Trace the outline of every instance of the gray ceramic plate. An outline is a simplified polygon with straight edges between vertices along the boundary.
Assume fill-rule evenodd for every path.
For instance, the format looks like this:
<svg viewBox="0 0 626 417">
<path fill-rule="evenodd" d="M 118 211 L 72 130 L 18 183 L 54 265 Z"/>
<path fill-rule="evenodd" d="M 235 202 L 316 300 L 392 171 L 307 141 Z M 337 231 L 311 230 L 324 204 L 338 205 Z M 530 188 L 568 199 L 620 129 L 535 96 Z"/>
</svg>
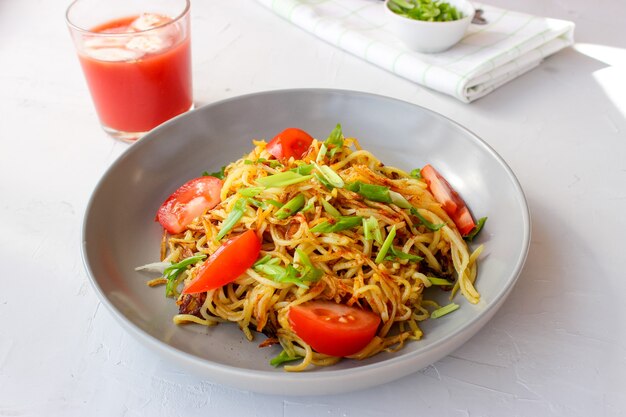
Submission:
<svg viewBox="0 0 626 417">
<path fill-rule="evenodd" d="M 363 93 L 317 89 L 276 91 L 237 97 L 200 108 L 162 125 L 130 148 L 108 170 L 95 189 L 85 215 L 82 246 L 84 263 L 97 294 L 124 328 L 167 360 L 213 381 L 252 391 L 288 395 L 337 393 L 369 387 L 399 378 L 422 368 L 449 354 L 470 338 L 491 318 L 507 297 L 520 273 L 527 254 L 530 238 L 529 213 L 523 193 L 514 175 L 502 159 L 485 143 L 466 129 L 436 113 L 402 101 Z M 195 325 L 178 327 L 171 322 L 177 308 L 173 301 L 165 298 L 163 288 L 148 288 L 145 283 L 148 276 L 134 271 L 134 267 L 158 260 L 161 228 L 154 220 L 156 211 L 165 198 L 184 182 L 241 157 L 252 148 L 251 139 L 270 138 L 286 127 L 299 127 L 319 138 L 325 138 L 338 121 L 342 124 L 344 133 L 359 138 L 361 145 L 375 154 L 385 163 L 409 170 L 431 162 L 460 193 L 477 216 L 489 216 L 489 221 L 478 242 L 486 245 L 476 283 L 483 299 L 479 305 L 471 305 L 458 295 L 461 309 L 445 317 L 424 323 L 425 338 L 418 342 L 412 342 L 396 353 L 384 353 L 363 361 L 345 360 L 334 366 L 318 368 L 302 373 L 289 373 L 270 367 L 268 361 L 280 351 L 279 347 L 257 348 L 262 336 L 252 343 L 247 342 L 237 326 L 228 324 L 210 328 Z"/>
</svg>

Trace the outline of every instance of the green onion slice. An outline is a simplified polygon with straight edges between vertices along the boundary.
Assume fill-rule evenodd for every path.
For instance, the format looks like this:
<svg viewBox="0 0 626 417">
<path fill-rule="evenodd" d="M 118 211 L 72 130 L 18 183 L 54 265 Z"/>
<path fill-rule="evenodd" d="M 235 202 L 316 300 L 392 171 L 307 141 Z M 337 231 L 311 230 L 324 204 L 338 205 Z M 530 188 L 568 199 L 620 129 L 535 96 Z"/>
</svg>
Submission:
<svg viewBox="0 0 626 417">
<path fill-rule="evenodd" d="M 394 204 L 401 208 L 405 209 L 409 209 L 413 207 L 406 199 L 404 196 L 399 193 L 393 191 L 389 191 L 390 196 L 393 204 Z"/>
<path fill-rule="evenodd" d="M 420 214 L 418 209 L 417 209 L 413 207 L 410 209 L 410 213 L 417 217 L 424 226 L 428 229 L 432 231 L 437 231 L 442 228 L 446 224 L 444 223 L 438 224 L 434 224 L 429 221 Z"/>
<path fill-rule="evenodd" d="M 464 237 L 465 240 L 470 242 L 480 233 L 484 226 L 487 220 L 487 217 L 483 217 L 478 220 L 478 221 L 476 225 L 468 235 Z"/>
<path fill-rule="evenodd" d="M 231 211 L 223 222 L 220 231 L 216 237 L 216 240 L 220 240 L 236 225 L 243 216 L 247 208 L 248 202 L 248 198 L 242 198 L 236 201 Z"/>
<path fill-rule="evenodd" d="M 284 350 L 282 350 L 280 354 L 273 358 L 269 361 L 270 365 L 277 367 L 287 362 L 289 362 L 297 360 L 301 358 L 301 356 L 291 356 Z"/>
<path fill-rule="evenodd" d="M 257 183 L 264 187 L 268 188 L 272 188 L 276 187 L 279 188 L 309 180 L 313 176 L 309 175 L 301 175 L 295 172 L 291 171 L 286 171 L 280 173 L 261 178 L 257 180 Z"/>
<path fill-rule="evenodd" d="M 378 254 L 375 259 L 375 263 L 380 263 L 384 260 L 387 253 L 392 245 L 393 239 L 395 238 L 396 234 L 396 228 L 394 224 L 389 232 L 389 233 L 385 239 L 380 249 Z"/>
<path fill-rule="evenodd" d="M 438 318 L 450 313 L 456 310 L 461 306 L 455 303 L 451 303 L 438 309 L 433 311 L 430 315 L 430 318 Z"/>
<path fill-rule="evenodd" d="M 343 188 L 345 184 L 343 180 L 331 167 L 324 165 L 319 165 L 315 162 L 314 165 L 317 170 L 324 178 L 329 184 L 336 188 Z"/>
<path fill-rule="evenodd" d="M 283 205 L 274 215 L 277 218 L 282 220 L 287 218 L 297 213 L 301 209 L 302 209 L 305 203 L 305 198 L 303 194 L 299 194 L 293 198 Z"/>
<path fill-rule="evenodd" d="M 333 217 L 337 218 L 341 217 L 341 213 L 327 201 L 323 198 L 321 199 L 322 205 L 327 213 Z"/>
<path fill-rule="evenodd" d="M 248 187 L 250 188 L 245 188 L 237 190 L 237 192 L 241 195 L 245 197 L 254 197 L 263 191 L 265 189 L 262 187 Z"/>
<path fill-rule="evenodd" d="M 433 277 L 427 277 L 429 281 L 430 281 L 432 285 L 441 286 L 450 286 L 455 284 L 445 279 Z"/>
<path fill-rule="evenodd" d="M 330 233 L 337 232 L 345 230 L 350 229 L 357 226 L 362 223 L 362 216 L 341 216 L 331 220 L 327 220 L 321 223 L 310 229 L 311 232 L 318 233 Z"/>
<path fill-rule="evenodd" d="M 166 296 L 170 297 L 176 295 L 176 288 L 178 284 L 178 278 L 183 271 L 187 269 L 188 266 L 197 263 L 197 262 L 206 258 L 206 254 L 199 254 L 185 259 L 177 263 L 173 263 L 163 270 L 163 277 L 167 279 L 166 290 Z"/>
<path fill-rule="evenodd" d="M 388 203 L 392 202 L 390 195 L 390 191 L 388 187 L 373 184 L 369 184 L 358 181 L 348 184 L 347 184 L 345 188 L 358 194 L 369 200 L 374 201 Z"/>
</svg>

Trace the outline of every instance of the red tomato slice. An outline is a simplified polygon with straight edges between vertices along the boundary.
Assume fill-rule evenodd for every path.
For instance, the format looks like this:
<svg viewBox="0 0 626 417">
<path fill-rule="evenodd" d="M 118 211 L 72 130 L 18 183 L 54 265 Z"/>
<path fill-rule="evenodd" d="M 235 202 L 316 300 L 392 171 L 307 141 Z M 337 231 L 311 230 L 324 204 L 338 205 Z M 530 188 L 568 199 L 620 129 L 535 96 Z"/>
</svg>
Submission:
<svg viewBox="0 0 626 417">
<path fill-rule="evenodd" d="M 435 198 L 454 222 L 463 237 L 470 233 L 476 226 L 475 222 L 469 210 L 464 201 L 454 189 L 450 185 L 445 178 L 438 173 L 429 163 L 421 169 L 421 176 L 424 178 Z"/>
<path fill-rule="evenodd" d="M 156 219 L 167 231 L 173 234 L 179 233 L 185 230 L 186 226 L 195 218 L 204 213 L 205 210 L 213 208 L 221 202 L 220 193 L 223 183 L 220 179 L 210 176 L 204 176 L 189 181 L 176 190 L 160 207 L 157 214 Z"/>
<path fill-rule="evenodd" d="M 183 289 L 183 294 L 191 294 L 205 292 L 218 288 L 235 280 L 254 264 L 260 253 L 261 243 L 254 230 L 247 230 L 247 231 L 224 242 L 220 248 L 210 256 L 200 268 L 195 278 Z"/>
<path fill-rule="evenodd" d="M 288 315 L 289 322 L 293 331 L 316 351 L 324 354 L 341 357 L 353 355 L 365 347 L 374 337 L 381 320 L 379 316 L 372 312 L 328 301 L 311 301 L 290 308 Z"/>
<path fill-rule="evenodd" d="M 307 152 L 313 140 L 311 136 L 303 130 L 295 128 L 287 128 L 268 143 L 266 148 L 269 153 L 279 160 L 292 158 L 301 159 L 303 155 Z"/>
</svg>

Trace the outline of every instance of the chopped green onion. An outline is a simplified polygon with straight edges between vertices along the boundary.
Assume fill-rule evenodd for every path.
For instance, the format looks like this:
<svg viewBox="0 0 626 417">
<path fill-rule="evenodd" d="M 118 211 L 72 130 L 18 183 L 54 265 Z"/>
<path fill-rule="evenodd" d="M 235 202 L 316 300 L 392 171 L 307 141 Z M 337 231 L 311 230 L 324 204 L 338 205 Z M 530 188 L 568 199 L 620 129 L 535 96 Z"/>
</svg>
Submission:
<svg viewBox="0 0 626 417">
<path fill-rule="evenodd" d="M 366 240 L 372 240 L 376 241 L 380 245 L 384 244 L 383 243 L 382 231 L 381 230 L 378 221 L 375 217 L 372 216 L 368 219 L 363 219 L 364 236 Z"/>
<path fill-rule="evenodd" d="M 476 225 L 468 235 L 464 237 L 465 240 L 471 242 L 480 232 L 483 228 L 486 221 L 487 221 L 487 217 L 483 217 L 478 220 L 478 221 Z"/>
<path fill-rule="evenodd" d="M 418 262 L 424 259 L 423 258 L 423 257 L 417 255 L 406 253 L 399 249 L 398 249 L 392 245 L 390 248 L 391 251 L 393 256 L 387 256 L 386 255 L 385 260 L 392 260 L 396 258 L 398 259 L 411 261 L 414 262 Z"/>
<path fill-rule="evenodd" d="M 330 150 L 330 157 L 332 158 L 342 148 L 344 143 L 342 129 L 340 124 L 337 124 L 324 143 L 328 149 L 329 145 L 334 145 Z"/>
<path fill-rule="evenodd" d="M 273 358 L 269 361 L 270 365 L 277 367 L 283 364 L 284 363 L 293 361 L 297 360 L 301 358 L 301 356 L 289 356 L 289 355 L 284 349 L 280 354 Z"/>
<path fill-rule="evenodd" d="M 246 165 L 261 164 L 266 164 L 271 167 L 274 168 L 279 166 L 283 166 L 281 162 L 276 160 L 269 160 L 264 158 L 260 158 L 255 161 L 249 160 L 248 159 L 244 160 L 244 164 Z"/>
<path fill-rule="evenodd" d="M 302 209 L 301 212 L 307 212 L 315 207 L 314 203 L 315 199 L 316 198 L 312 198 Z"/>
<path fill-rule="evenodd" d="M 390 195 L 390 191 L 388 187 L 373 184 L 369 184 L 357 181 L 346 185 L 346 189 L 355 192 L 360 195 L 369 200 L 374 201 L 388 203 L 392 202 Z"/>
<path fill-rule="evenodd" d="M 304 267 L 300 275 L 300 279 L 304 281 L 315 282 L 319 280 L 323 276 L 323 271 L 313 265 L 308 256 L 303 250 L 297 248 L 296 251 L 299 257 L 300 262 Z"/>
<path fill-rule="evenodd" d="M 362 217 L 358 216 L 341 216 L 331 220 L 327 220 L 321 223 L 310 229 L 311 232 L 318 233 L 330 233 L 337 232 L 353 228 L 362 223 Z"/>
<path fill-rule="evenodd" d="M 333 217 L 337 218 L 341 216 L 341 213 L 329 203 L 329 202 L 322 198 L 321 201 L 324 208 L 327 213 Z"/>
<path fill-rule="evenodd" d="M 316 172 L 312 174 L 317 180 L 329 190 L 331 190 L 334 188 L 335 188 L 331 183 L 327 181 L 325 177 L 317 172 Z"/>
<path fill-rule="evenodd" d="M 313 164 L 302 164 L 297 167 L 290 170 L 291 171 L 301 175 L 310 175 L 314 168 L 315 168 Z"/>
<path fill-rule="evenodd" d="M 267 188 L 279 187 L 283 187 L 305 181 L 306 181 L 313 177 L 310 175 L 304 175 L 304 176 L 292 171 L 287 171 L 261 178 L 257 180 L 257 183 Z"/>
<path fill-rule="evenodd" d="M 276 200 L 272 199 L 266 199 L 265 202 L 274 206 L 280 209 L 283 205 L 284 204 Z"/>
<path fill-rule="evenodd" d="M 362 221 L 363 228 L 363 232 L 365 240 L 373 240 L 373 235 L 371 230 L 372 226 L 371 221 L 372 218 L 368 219 L 363 218 Z"/>
<path fill-rule="evenodd" d="M 456 7 L 447 2 L 436 0 L 391 0 L 387 5 L 390 10 L 404 17 L 417 20 L 435 22 L 444 22 L 457 20 L 463 18 L 463 13 L 459 11 Z"/>
<path fill-rule="evenodd" d="M 378 254 L 375 259 L 375 263 L 380 263 L 384 260 L 387 253 L 392 245 L 393 239 L 395 238 L 396 232 L 396 228 L 394 224 L 389 232 L 389 233 L 385 239 L 380 249 Z"/>
<path fill-rule="evenodd" d="M 277 211 L 274 215 L 277 218 L 282 220 L 287 218 L 295 214 L 304 206 L 305 202 L 305 198 L 303 194 L 299 194 L 290 200 Z"/>
<path fill-rule="evenodd" d="M 207 257 L 205 254 L 200 254 L 185 259 L 177 263 L 173 263 L 169 266 L 163 271 L 163 277 L 167 279 L 166 290 L 166 296 L 170 297 L 175 296 L 177 292 L 176 288 L 179 283 L 178 278 L 183 271 L 187 269 L 188 266 L 193 264 Z"/>
<path fill-rule="evenodd" d="M 441 286 L 450 286 L 455 284 L 445 279 L 433 277 L 427 277 L 429 281 L 430 281 L 432 285 Z"/>
<path fill-rule="evenodd" d="M 265 189 L 262 187 L 248 187 L 250 188 L 245 188 L 237 190 L 237 192 L 241 195 L 245 197 L 253 197 L 257 195 L 263 191 Z"/>
<path fill-rule="evenodd" d="M 455 303 L 451 303 L 438 309 L 433 311 L 430 315 L 430 318 L 438 318 L 450 313 L 456 310 L 461 306 Z"/>
<path fill-rule="evenodd" d="M 342 178 L 330 167 L 325 165 L 318 165 L 317 163 L 313 163 L 315 167 L 321 175 L 325 178 L 327 182 L 331 184 L 333 187 L 340 188 L 344 187 L 344 182 Z"/>
<path fill-rule="evenodd" d="M 247 198 L 240 198 L 233 206 L 233 208 L 226 219 L 223 222 L 220 231 L 216 237 L 216 240 L 220 240 L 236 225 L 243 216 L 247 208 L 248 200 Z"/>
<path fill-rule="evenodd" d="M 406 198 L 399 193 L 393 191 L 389 191 L 390 196 L 392 201 L 392 203 L 401 208 L 405 209 L 409 209 L 413 207 L 406 199 Z"/>
<path fill-rule="evenodd" d="M 320 147 L 318 154 L 316 158 L 316 163 L 322 162 L 327 152 L 327 148 L 325 143 L 322 143 L 322 144 Z"/>
<path fill-rule="evenodd" d="M 417 217 L 424 226 L 428 229 L 432 231 L 437 231 L 442 228 L 446 224 L 444 223 L 438 224 L 434 224 L 430 222 L 426 219 L 420 214 L 418 209 L 417 209 L 413 207 L 410 209 L 410 213 Z"/>
<path fill-rule="evenodd" d="M 265 210 L 269 207 L 268 206 L 264 201 L 260 201 L 252 198 L 248 198 L 248 202 L 252 205 L 256 207 L 263 209 L 261 210 Z"/>
<path fill-rule="evenodd" d="M 301 263 L 305 266 L 313 268 L 314 267 L 308 256 L 304 251 L 297 247 L 296 252 L 298 255 L 300 263 Z"/>
<path fill-rule="evenodd" d="M 257 267 L 256 266 L 268 263 L 272 258 L 270 255 L 265 255 L 265 256 L 258 260 L 253 264 L 253 268 Z"/>
<path fill-rule="evenodd" d="M 404 0 L 391 0 L 390 4 L 391 3 L 393 3 L 399 6 L 407 9 L 411 9 L 415 7 L 415 5 Z"/>
<path fill-rule="evenodd" d="M 420 168 L 416 168 L 412 170 L 409 175 L 414 178 L 419 179 L 423 178 L 422 177 L 421 174 L 421 170 Z"/>
<path fill-rule="evenodd" d="M 269 160 L 265 158 L 258 158 L 255 162 L 255 163 L 259 163 L 266 164 L 273 168 L 280 166 L 282 166 L 282 164 L 280 161 L 276 160 Z"/>
<path fill-rule="evenodd" d="M 226 166 L 222 166 L 220 171 L 209 173 L 208 171 L 204 171 L 202 174 L 202 176 L 211 176 L 220 179 L 224 179 L 225 177 L 225 170 Z"/>
</svg>

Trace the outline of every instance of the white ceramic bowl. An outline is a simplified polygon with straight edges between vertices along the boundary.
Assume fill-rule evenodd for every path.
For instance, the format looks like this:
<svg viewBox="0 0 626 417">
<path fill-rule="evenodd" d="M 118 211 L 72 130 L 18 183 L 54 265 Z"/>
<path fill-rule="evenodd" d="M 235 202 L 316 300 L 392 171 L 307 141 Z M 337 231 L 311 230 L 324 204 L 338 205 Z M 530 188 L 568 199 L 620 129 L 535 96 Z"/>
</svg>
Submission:
<svg viewBox="0 0 626 417">
<path fill-rule="evenodd" d="M 457 8 L 463 14 L 463 18 L 455 21 L 445 22 L 429 22 L 416 20 L 399 15 L 390 10 L 388 6 L 390 0 L 386 0 L 384 6 L 386 12 L 389 20 L 389 27 L 403 42 L 406 46 L 412 50 L 423 53 L 436 53 L 445 51 L 457 43 L 461 40 L 470 24 L 475 13 L 475 9 L 469 1 L 463 0 L 444 0 Z"/>
</svg>

